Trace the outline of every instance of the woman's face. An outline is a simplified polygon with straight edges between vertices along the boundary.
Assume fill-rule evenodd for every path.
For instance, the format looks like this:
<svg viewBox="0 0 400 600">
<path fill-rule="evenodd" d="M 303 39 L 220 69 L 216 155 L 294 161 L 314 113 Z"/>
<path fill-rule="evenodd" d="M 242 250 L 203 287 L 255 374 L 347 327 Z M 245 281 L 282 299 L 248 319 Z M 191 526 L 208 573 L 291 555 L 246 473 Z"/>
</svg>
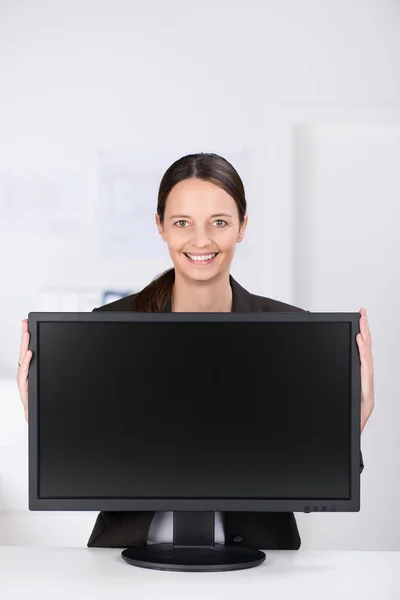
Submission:
<svg viewBox="0 0 400 600">
<path fill-rule="evenodd" d="M 156 221 L 160 235 L 167 244 L 176 271 L 186 278 L 199 281 L 208 281 L 229 270 L 234 255 L 236 244 L 242 240 L 247 226 L 247 215 L 241 226 L 236 202 L 230 195 L 218 186 L 210 182 L 195 178 L 190 178 L 180 182 L 173 187 L 167 199 L 163 225 L 157 214 Z"/>
</svg>

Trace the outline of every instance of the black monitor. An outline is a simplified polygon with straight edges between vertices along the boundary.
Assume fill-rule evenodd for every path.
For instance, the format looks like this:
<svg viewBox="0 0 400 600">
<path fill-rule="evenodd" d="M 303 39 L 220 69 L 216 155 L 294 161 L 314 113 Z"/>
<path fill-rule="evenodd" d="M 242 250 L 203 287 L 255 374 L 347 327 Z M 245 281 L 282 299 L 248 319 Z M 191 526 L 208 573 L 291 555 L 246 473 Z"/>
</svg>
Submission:
<svg viewBox="0 0 400 600">
<path fill-rule="evenodd" d="M 359 331 L 359 313 L 149 313 L 100 311 L 92 313 L 29 313 L 30 348 L 33 352 L 29 376 L 29 510 L 174 511 L 174 535 L 172 544 L 154 544 L 126 549 L 121 553 L 125 561 L 143 567 L 174 570 L 228 570 L 246 568 L 259 564 L 266 558 L 262 550 L 214 543 L 214 511 L 332 512 L 360 510 L 360 359 L 355 337 Z"/>
</svg>

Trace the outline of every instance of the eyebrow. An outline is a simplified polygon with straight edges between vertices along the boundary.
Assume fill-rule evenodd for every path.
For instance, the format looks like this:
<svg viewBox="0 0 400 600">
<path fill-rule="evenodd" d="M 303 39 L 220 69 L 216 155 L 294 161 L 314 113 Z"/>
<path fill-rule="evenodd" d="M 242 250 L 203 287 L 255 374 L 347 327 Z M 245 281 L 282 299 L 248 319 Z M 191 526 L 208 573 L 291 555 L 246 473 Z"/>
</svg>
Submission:
<svg viewBox="0 0 400 600">
<path fill-rule="evenodd" d="M 217 213 L 219 214 L 214 214 L 210 216 L 210 218 L 221 217 L 225 217 L 232 218 L 232 215 L 224 213 Z M 187 219 L 191 218 L 191 217 L 187 215 L 178 214 L 170 216 L 170 219 L 183 218 Z"/>
</svg>

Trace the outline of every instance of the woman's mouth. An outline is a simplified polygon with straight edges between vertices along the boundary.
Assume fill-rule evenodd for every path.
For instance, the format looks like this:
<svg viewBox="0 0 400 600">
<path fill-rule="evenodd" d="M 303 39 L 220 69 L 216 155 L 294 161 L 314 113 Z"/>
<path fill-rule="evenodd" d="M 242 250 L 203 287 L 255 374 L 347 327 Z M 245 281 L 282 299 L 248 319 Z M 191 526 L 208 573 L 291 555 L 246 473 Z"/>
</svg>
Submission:
<svg viewBox="0 0 400 600">
<path fill-rule="evenodd" d="M 188 260 L 193 264 L 204 266 L 210 264 L 215 258 L 219 253 L 218 252 L 216 253 L 200 254 L 184 253 Z"/>
</svg>

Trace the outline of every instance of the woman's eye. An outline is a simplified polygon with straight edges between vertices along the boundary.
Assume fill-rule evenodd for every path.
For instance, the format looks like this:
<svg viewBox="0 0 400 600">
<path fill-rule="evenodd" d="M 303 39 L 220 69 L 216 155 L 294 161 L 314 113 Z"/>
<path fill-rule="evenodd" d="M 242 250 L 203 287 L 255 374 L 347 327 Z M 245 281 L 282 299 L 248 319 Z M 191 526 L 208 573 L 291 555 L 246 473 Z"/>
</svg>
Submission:
<svg viewBox="0 0 400 600">
<path fill-rule="evenodd" d="M 227 223 L 223 220 L 219 219 L 214 222 L 220 225 L 217 226 L 220 227 L 224 224 L 225 224 Z"/>
<path fill-rule="evenodd" d="M 181 220 L 176 223 L 178 226 L 182 228 L 183 227 L 184 227 L 187 222 L 188 221 L 182 220 Z"/>
</svg>

